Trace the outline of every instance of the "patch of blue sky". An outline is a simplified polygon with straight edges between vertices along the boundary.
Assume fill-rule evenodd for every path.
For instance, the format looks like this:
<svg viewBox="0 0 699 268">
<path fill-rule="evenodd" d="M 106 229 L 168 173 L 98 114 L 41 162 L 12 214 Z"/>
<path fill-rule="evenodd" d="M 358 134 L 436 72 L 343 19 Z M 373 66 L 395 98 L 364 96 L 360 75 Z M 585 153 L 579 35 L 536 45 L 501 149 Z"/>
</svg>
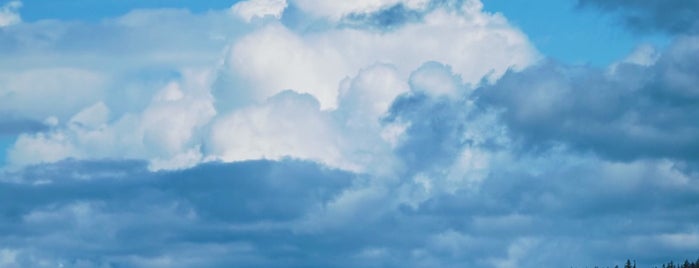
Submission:
<svg viewBox="0 0 699 268">
<path fill-rule="evenodd" d="M 135 9 L 172 8 L 178 8 L 187 9 L 192 12 L 197 13 L 228 8 L 239 0 L 209 0 L 205 1 L 195 0 L 101 0 L 97 1 L 93 0 L 22 0 L 22 4 L 21 12 L 23 20 L 29 22 L 47 19 L 64 20 L 97 21 L 106 18 L 119 16 Z M 1 0 L 0 3 L 7 1 Z"/>
<path fill-rule="evenodd" d="M 604 14 L 590 9 L 581 9 L 575 0 L 540 0 L 536 1 L 522 0 L 483 0 L 484 9 L 489 12 L 500 12 L 507 18 L 510 23 L 520 28 L 546 57 L 571 64 L 586 64 L 598 67 L 602 67 L 624 58 L 641 44 L 649 44 L 660 48 L 669 43 L 670 37 L 659 34 L 649 34 L 643 35 L 626 30 L 623 24 L 614 17 L 608 14 Z"/>
<path fill-rule="evenodd" d="M 0 133 L 0 167 L 2 167 L 6 165 L 7 161 L 7 152 L 11 147 L 14 143 L 16 141 L 17 137 L 16 135 L 1 135 Z"/>
</svg>

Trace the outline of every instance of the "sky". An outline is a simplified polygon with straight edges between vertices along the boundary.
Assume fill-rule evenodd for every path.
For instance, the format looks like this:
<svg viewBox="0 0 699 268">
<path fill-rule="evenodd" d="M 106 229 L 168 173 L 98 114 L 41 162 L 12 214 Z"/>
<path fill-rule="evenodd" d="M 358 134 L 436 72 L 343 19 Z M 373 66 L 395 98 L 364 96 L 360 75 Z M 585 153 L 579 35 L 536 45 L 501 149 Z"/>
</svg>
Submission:
<svg viewBox="0 0 699 268">
<path fill-rule="evenodd" d="M 0 0 L 0 267 L 473 267 L 478 268 L 615 266 L 631 258 L 640 268 L 699 258 L 699 26 L 699 4 L 694 0 L 545 0 L 388 0 L 96 1 Z"/>
</svg>

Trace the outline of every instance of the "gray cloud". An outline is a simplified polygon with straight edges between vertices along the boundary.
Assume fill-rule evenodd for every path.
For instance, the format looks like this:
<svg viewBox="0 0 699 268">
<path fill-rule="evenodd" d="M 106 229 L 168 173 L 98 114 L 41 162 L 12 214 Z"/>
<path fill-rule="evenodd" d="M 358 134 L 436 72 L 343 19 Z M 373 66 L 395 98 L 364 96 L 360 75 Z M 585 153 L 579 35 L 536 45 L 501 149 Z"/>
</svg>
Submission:
<svg viewBox="0 0 699 268">
<path fill-rule="evenodd" d="M 323 168 L 311 163 L 288 161 L 278 163 L 259 161 L 231 164 L 208 164 L 184 171 L 153 173 L 146 171 L 146 164 L 141 162 L 82 162 L 68 161 L 56 164 L 31 167 L 22 172 L 5 176 L 23 182 L 5 182 L 0 184 L 0 241 L 4 250 L 16 249 L 20 255 L 16 260 L 18 267 L 41 267 L 40 259 L 47 260 L 52 267 L 60 263 L 70 266 L 80 266 L 81 262 L 88 266 L 157 266 L 157 261 L 150 264 L 145 260 L 163 256 L 170 258 L 182 258 L 182 263 L 165 262 L 164 266 L 218 266 L 265 264 L 261 258 L 268 254 L 302 254 L 286 248 L 284 243 L 276 244 L 278 235 L 288 235 L 289 226 L 276 227 L 298 218 L 316 205 L 322 204 L 349 185 L 351 174 Z M 190 250 L 195 244 L 196 248 L 212 250 L 206 255 L 194 254 Z"/>
<path fill-rule="evenodd" d="M 389 112 L 384 119 L 384 123 L 406 123 L 410 125 L 406 130 L 406 138 L 395 150 L 396 154 L 400 156 L 408 168 L 409 175 L 435 168 L 442 168 L 452 163 L 461 151 L 468 141 L 463 139 L 468 109 L 459 110 L 459 107 L 465 107 L 465 103 L 458 101 L 453 101 L 447 98 L 432 98 L 422 93 L 400 95 L 394 102 Z"/>
<path fill-rule="evenodd" d="M 72 161 L 36 166 L 4 177 L 16 182 L 0 182 L 0 251 L 14 256 L 8 267 L 51 267 L 60 264 L 72 267 L 227 267 L 234 266 L 299 267 L 433 267 L 437 266 L 502 267 L 511 262 L 519 267 L 614 264 L 627 257 L 636 258 L 644 267 L 677 257 L 692 258 L 699 246 L 690 238 L 697 235 L 694 223 L 698 220 L 699 176 L 684 173 L 660 160 L 621 165 L 598 160 L 575 161 L 577 156 L 564 153 L 555 153 L 545 157 L 530 155 L 513 160 L 501 159 L 495 161 L 499 168 L 492 171 L 477 191 L 466 189 L 451 193 L 438 191 L 415 207 L 397 200 L 405 186 L 412 186 L 409 180 L 402 181 L 401 187 L 384 187 L 365 176 L 333 170 L 311 163 L 287 160 L 278 162 L 256 161 L 227 164 L 205 164 L 189 170 L 151 173 L 143 162 L 105 161 L 76 162 Z M 298 229 L 298 223 L 352 191 L 376 191 L 384 193 L 378 198 L 361 198 L 367 206 L 353 216 L 339 218 L 344 224 L 332 226 L 319 222 L 311 229 Z"/>
<path fill-rule="evenodd" d="M 412 10 L 406 7 L 402 4 L 398 4 L 373 13 L 355 13 L 347 15 L 343 20 L 343 25 L 358 27 L 370 27 L 383 30 L 392 30 L 404 25 L 405 24 L 413 22 L 420 21 L 424 15 L 424 11 Z"/>
<path fill-rule="evenodd" d="M 653 66 L 644 66 L 622 63 L 612 72 L 586 67 L 572 67 L 549 62 L 518 72 L 510 72 L 494 85 L 481 88 L 476 94 L 480 105 L 486 109 L 500 110 L 502 119 L 509 128 L 511 134 L 526 149 L 550 148 L 563 144 L 575 149 L 594 152 L 613 159 L 628 160 L 643 158 L 699 159 L 699 128 L 694 122 L 699 114 L 699 92 L 696 86 L 699 81 L 699 48 L 696 37 L 687 37 L 676 40 Z"/>
<path fill-rule="evenodd" d="M 699 32 L 699 4 L 693 0 L 578 0 L 578 4 L 583 7 L 592 6 L 608 12 L 614 13 L 620 16 L 628 26 L 634 29 L 642 31 L 656 31 L 667 32 L 672 34 L 693 33 Z"/>
<path fill-rule="evenodd" d="M 29 119 L 18 118 L 15 116 L 4 114 L 0 111 L 0 136 L 5 135 L 11 135 L 13 136 L 22 133 L 32 133 L 44 131 L 48 130 L 48 126 L 41 122 Z"/>
</svg>

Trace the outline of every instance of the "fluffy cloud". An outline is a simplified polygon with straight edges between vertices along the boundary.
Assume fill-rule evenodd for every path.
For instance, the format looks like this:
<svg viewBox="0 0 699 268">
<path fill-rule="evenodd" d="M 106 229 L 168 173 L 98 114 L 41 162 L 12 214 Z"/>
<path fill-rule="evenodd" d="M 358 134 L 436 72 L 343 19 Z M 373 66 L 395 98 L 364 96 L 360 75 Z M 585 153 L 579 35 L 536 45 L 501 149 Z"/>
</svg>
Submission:
<svg viewBox="0 0 699 268">
<path fill-rule="evenodd" d="M 273 19 L 245 25 L 225 11 L 196 16 L 182 11 L 136 11 L 98 25 L 64 25 L 57 22 L 27 25 L 25 30 L 6 33 L 4 38 L 10 40 L 8 48 L 22 65 L 18 75 L 8 72 L 5 78 L 7 109 L 35 120 L 57 119 L 57 126 L 49 132 L 22 135 L 9 153 L 9 163 L 16 167 L 68 158 L 136 158 L 149 160 L 153 169 L 188 167 L 205 160 L 239 161 L 253 159 L 280 159 L 287 157 L 315 160 L 332 166 L 357 171 L 380 170 L 388 173 L 394 165 L 376 164 L 376 158 L 395 159 L 392 151 L 406 123 L 399 122 L 383 125 L 379 121 L 396 97 L 411 90 L 455 98 L 483 79 L 494 80 L 510 68 L 521 68 L 532 63 L 538 57 L 525 36 L 499 15 L 483 13 L 479 2 L 468 1 L 461 3 L 434 3 L 424 7 L 421 18 L 389 31 L 382 31 L 358 25 L 347 27 L 341 21 L 329 22 L 326 28 L 316 31 L 302 31 Z M 151 40 L 132 50 L 114 51 L 123 61 L 124 66 L 89 67 L 110 58 L 105 56 L 72 62 L 46 70 L 33 66 L 30 55 L 45 55 L 49 62 L 61 62 L 63 46 L 73 46 L 67 38 L 73 36 L 85 41 L 84 31 L 103 30 L 109 34 L 136 40 Z M 274 7 L 274 13 L 285 8 L 284 2 L 247 1 L 235 4 L 232 8 L 238 15 L 263 16 Z M 39 100 L 52 101 L 68 89 L 80 96 L 56 105 L 42 105 Z M 98 41 L 93 45 L 78 44 L 82 51 L 96 51 L 114 46 Z M 27 37 L 46 33 L 50 29 L 63 29 L 43 43 Z M 183 36 L 166 29 L 183 26 L 178 32 L 191 32 L 201 40 L 180 40 Z M 376 10 L 357 2 L 360 12 L 370 13 Z M 405 2 L 401 4 L 411 10 L 425 5 Z M 210 29 L 208 36 L 193 32 L 197 28 Z M 64 53 L 79 58 L 85 56 L 71 49 Z M 155 49 L 155 43 L 171 43 L 177 44 Z M 236 26 L 231 29 L 222 29 L 226 23 Z M 300 4 L 301 12 L 313 12 Z M 422 66 L 424 61 L 440 61 Z M 386 2 L 379 6 L 400 4 Z M 179 48 L 187 53 L 174 53 Z"/>
<path fill-rule="evenodd" d="M 51 162 L 67 158 L 89 159 L 94 158 L 144 158 L 151 159 L 151 168 L 155 169 L 188 167 L 200 162 L 202 158 L 199 148 L 202 144 L 198 137 L 200 131 L 216 113 L 211 97 L 207 91 L 209 80 L 206 73 L 191 72 L 179 81 L 174 81 L 166 85 L 154 95 L 148 107 L 139 114 L 126 114 L 119 117 L 110 117 L 110 108 L 100 101 L 88 106 L 70 118 L 66 127 L 53 129 L 47 133 L 27 134 L 21 135 L 14 146 L 8 153 L 10 164 L 16 167 L 37 163 Z"/>
<path fill-rule="evenodd" d="M 448 6 L 439 6 L 427 12 L 421 20 L 386 32 L 362 28 L 347 27 L 331 28 L 327 30 L 296 32 L 280 23 L 271 23 L 244 37 L 232 46 L 226 62 L 233 78 L 253 92 L 253 99 L 260 100 L 287 89 L 311 94 L 319 100 L 323 109 L 337 108 L 337 90 L 341 80 L 362 68 L 378 63 L 393 64 L 404 77 L 427 61 L 437 61 L 447 64 L 468 83 L 477 83 L 486 76 L 494 80 L 510 68 L 521 68 L 534 62 L 537 55 L 525 36 L 509 25 L 501 15 L 484 13 L 470 1 L 466 1 L 455 10 L 448 9 Z M 222 92 L 219 96 L 227 96 Z M 222 91 L 233 89 L 218 89 Z"/>
<path fill-rule="evenodd" d="M 211 136 L 206 146 L 209 158 L 226 161 L 235 161 L 255 159 L 281 159 L 288 157 L 314 160 L 332 166 L 357 171 L 387 169 L 392 158 L 389 137 L 382 136 L 391 126 L 382 126 L 380 120 L 387 111 L 392 101 L 401 94 L 409 90 L 408 84 L 401 80 L 393 66 L 378 64 L 361 70 L 356 77 L 344 80 L 340 89 L 339 107 L 335 110 L 322 110 L 317 99 L 308 94 L 301 94 L 291 91 L 284 91 L 268 99 L 265 103 L 237 110 L 219 118 L 213 123 L 209 132 Z"/>
<path fill-rule="evenodd" d="M 335 164 L 335 166 L 346 166 L 341 164 L 342 156 L 335 141 L 341 134 L 334 127 L 329 115 L 320 111 L 318 102 L 311 95 L 300 95 L 290 91 L 279 94 L 268 100 L 264 105 L 243 109 L 219 119 L 211 128 L 211 141 L 208 145 L 214 158 L 230 162 L 254 159 L 280 159 L 286 156 L 308 159 Z"/>
</svg>

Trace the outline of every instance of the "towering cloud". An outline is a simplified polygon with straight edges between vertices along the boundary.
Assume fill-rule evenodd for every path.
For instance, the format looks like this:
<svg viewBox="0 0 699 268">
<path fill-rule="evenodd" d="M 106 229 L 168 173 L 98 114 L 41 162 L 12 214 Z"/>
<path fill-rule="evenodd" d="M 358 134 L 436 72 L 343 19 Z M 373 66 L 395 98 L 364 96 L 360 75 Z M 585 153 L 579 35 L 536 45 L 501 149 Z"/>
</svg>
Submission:
<svg viewBox="0 0 699 268">
<path fill-rule="evenodd" d="M 408 90 L 408 79 L 414 82 L 416 89 L 457 98 L 464 81 L 470 88 L 484 79 L 493 81 L 510 69 L 520 69 L 534 62 L 538 56 L 525 36 L 499 15 L 484 13 L 478 1 L 426 4 L 387 2 L 376 5 L 360 2 L 347 6 L 352 13 L 372 14 L 394 5 L 405 6 L 404 12 L 419 12 L 422 18 L 391 29 L 379 30 L 359 24 L 349 27 L 341 20 L 321 21 L 327 25 L 317 30 L 296 29 L 278 20 L 286 6 L 284 1 L 246 1 L 235 4 L 231 9 L 236 16 L 223 12 L 197 16 L 177 11 L 137 11 L 97 26 L 49 24 L 49 28 L 67 27 L 66 32 L 82 37 L 83 29 L 92 27 L 106 36 L 121 35 L 136 39 L 153 27 L 164 31 L 148 37 L 154 43 L 175 41 L 183 36 L 166 29 L 188 24 L 181 31 L 192 31 L 205 26 L 212 32 L 202 40 L 187 40 L 172 46 L 172 53 L 155 50 L 145 43 L 138 49 L 113 53 L 127 53 L 124 64 L 146 74 L 139 77 L 126 67 L 104 67 L 88 69 L 89 65 L 109 60 L 112 56 L 104 55 L 48 70 L 29 70 L 4 77 L 12 97 L 6 99 L 8 108 L 38 120 L 54 117 L 63 123 L 49 133 L 24 134 L 9 152 L 10 165 L 17 166 L 69 158 L 134 158 L 150 160 L 154 169 L 188 167 L 205 160 L 237 161 L 250 159 L 291 157 L 316 160 L 329 165 L 357 170 L 366 170 L 371 160 L 358 154 L 385 155 L 391 145 L 381 136 L 388 130 L 377 124 L 395 97 Z M 65 34 L 59 33 L 42 48 L 28 49 L 24 46 L 11 47 L 20 62 L 39 52 L 51 53 L 70 42 Z M 68 89 L 81 97 L 51 105 L 13 106 L 42 100 L 37 95 L 49 97 Z M 93 113 L 95 102 L 108 113 L 96 123 L 81 124 L 82 118 Z M 20 33 L 8 32 L 4 38 L 35 45 L 35 41 L 19 39 Z M 302 3 L 291 3 L 303 13 L 316 14 L 313 8 Z M 217 45 L 225 52 L 217 65 L 211 49 Z M 140 60 L 149 57 L 167 67 L 150 66 Z M 439 61 L 445 67 L 419 67 L 426 61 Z M 308 95 L 298 102 L 288 90 Z M 88 50 L 104 49 L 84 44 L 78 44 Z M 203 65 L 200 54 L 209 59 L 210 66 Z M 42 33 L 49 30 L 37 27 L 28 30 Z M 137 107 L 121 107 L 134 100 Z M 236 26 L 231 29 L 221 27 L 225 22 Z M 363 139 L 354 139 L 354 132 L 362 133 Z M 175 21 L 178 16 L 192 22 Z M 43 93 L 27 88 L 42 88 Z M 117 43 L 132 39 L 114 39 Z M 258 16 L 258 23 L 249 21 Z"/>
</svg>

